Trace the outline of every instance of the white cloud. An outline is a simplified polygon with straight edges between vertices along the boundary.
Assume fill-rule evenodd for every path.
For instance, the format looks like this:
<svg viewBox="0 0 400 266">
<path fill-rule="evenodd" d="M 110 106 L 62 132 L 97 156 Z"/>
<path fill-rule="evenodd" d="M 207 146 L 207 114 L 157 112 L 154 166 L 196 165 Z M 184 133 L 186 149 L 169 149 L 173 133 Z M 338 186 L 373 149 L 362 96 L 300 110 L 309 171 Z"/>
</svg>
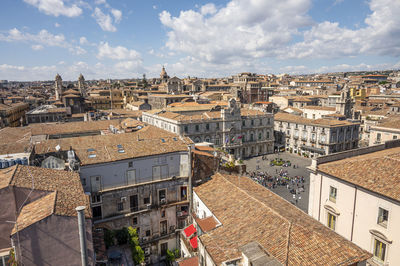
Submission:
<svg viewBox="0 0 400 266">
<path fill-rule="evenodd" d="M 86 54 L 86 50 L 79 46 L 73 46 L 75 47 L 70 47 L 69 50 L 72 54 L 79 55 L 81 55 Z"/>
<path fill-rule="evenodd" d="M 155 11 L 157 8 L 157 7 L 158 6 L 154 5 L 152 6 Z"/>
<path fill-rule="evenodd" d="M 55 23 L 54 26 L 57 28 L 61 26 L 59 23 Z"/>
<path fill-rule="evenodd" d="M 86 37 L 82 36 L 81 38 L 80 36 L 79 42 L 81 45 L 85 45 L 88 44 L 88 41 Z"/>
<path fill-rule="evenodd" d="M 232 0 L 224 7 L 218 9 L 212 4 L 201 6 L 199 12 L 193 10 L 181 11 L 178 17 L 174 17 L 167 11 L 161 12 L 159 16 L 161 23 L 169 29 L 166 45 L 169 49 L 195 57 L 203 61 L 218 64 L 230 63 L 239 60 L 251 60 L 276 55 L 278 50 L 292 39 L 293 34 L 298 34 L 298 28 L 310 25 L 311 20 L 307 14 L 312 0 L 282 0 L 278 2 L 271 0 Z"/>
<path fill-rule="evenodd" d="M 212 3 L 208 3 L 210 4 L 203 5 L 200 10 L 201 14 L 204 15 L 210 14 L 214 14 L 218 11 L 217 10 L 214 4 Z"/>
<path fill-rule="evenodd" d="M 114 17 L 115 24 L 116 22 L 117 24 L 121 21 L 122 17 L 122 13 L 121 11 L 116 9 L 112 9 L 111 12 Z"/>
<path fill-rule="evenodd" d="M 81 72 L 87 79 L 127 78 L 140 77 L 145 71 L 142 67 L 140 62 L 128 61 L 124 61 L 113 64 L 103 64 L 99 62 L 92 64 L 82 61 L 69 63 L 61 62 L 55 65 L 45 65 L 28 67 L 20 65 L 12 65 L 4 64 L 0 65 L 0 79 L 17 80 L 21 81 L 36 80 L 53 80 L 56 73 L 60 73 L 64 81 L 65 80 L 76 80 Z"/>
<path fill-rule="evenodd" d="M 117 31 L 117 28 L 113 25 L 113 21 L 112 17 L 108 14 L 103 13 L 98 7 L 96 7 L 93 14 L 92 15 L 96 20 L 96 21 L 103 31 L 108 31 L 113 32 Z"/>
<path fill-rule="evenodd" d="M 78 55 L 86 54 L 86 50 L 85 50 L 79 46 L 72 45 L 72 44 L 67 42 L 65 36 L 61 34 L 56 35 L 51 33 L 44 29 L 43 29 L 36 34 L 26 33 L 28 32 L 23 32 L 15 28 L 9 30 L 7 34 L 0 34 L 0 41 L 30 43 L 32 50 L 41 50 L 45 47 L 57 47 L 66 48 L 72 53 Z"/>
<path fill-rule="evenodd" d="M 31 46 L 33 50 L 42 50 L 44 47 L 42 45 L 38 44 L 39 45 L 33 45 Z"/>
<path fill-rule="evenodd" d="M 69 5 L 70 6 L 65 5 L 64 1 L 62 0 L 25 0 L 23 1 L 39 9 L 40 12 L 57 17 L 61 15 L 69 17 L 74 17 L 78 16 L 82 14 L 82 9 L 80 8 L 75 4 Z"/>
<path fill-rule="evenodd" d="M 336 22 L 331 22 L 325 21 L 314 26 L 311 29 L 304 32 L 304 41 L 295 44 L 282 53 L 282 57 L 287 58 L 306 58 L 310 57 L 329 58 L 333 58 L 363 54 L 385 55 L 392 56 L 400 56 L 400 17 L 397 15 L 400 14 L 400 2 L 388 0 L 370 0 L 369 6 L 372 13 L 367 16 L 365 20 L 365 27 L 354 30 L 342 27 Z"/>
<path fill-rule="evenodd" d="M 101 42 L 98 48 L 98 58 L 107 58 L 117 60 L 140 60 L 140 55 L 137 51 L 132 49 L 130 50 L 125 47 L 121 46 L 112 47 L 106 42 Z"/>
<path fill-rule="evenodd" d="M 40 30 L 38 34 L 34 34 L 22 32 L 16 28 L 12 28 L 14 29 L 9 30 L 7 35 L 0 34 L 0 41 L 15 42 L 27 42 L 31 43 L 32 42 L 46 46 L 51 46 L 66 47 L 67 45 L 65 38 L 63 34 L 55 35 L 51 33 L 44 29 Z"/>
</svg>

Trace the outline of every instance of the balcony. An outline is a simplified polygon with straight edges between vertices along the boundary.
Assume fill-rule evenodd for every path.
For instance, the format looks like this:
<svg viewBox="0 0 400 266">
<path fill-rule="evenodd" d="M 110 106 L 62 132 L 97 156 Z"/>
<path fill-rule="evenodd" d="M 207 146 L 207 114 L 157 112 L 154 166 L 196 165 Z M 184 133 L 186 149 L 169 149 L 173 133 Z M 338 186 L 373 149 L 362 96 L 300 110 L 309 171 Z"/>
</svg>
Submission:
<svg viewBox="0 0 400 266">
<path fill-rule="evenodd" d="M 310 139 L 311 144 L 312 143 L 316 143 L 316 139 Z"/>
<path fill-rule="evenodd" d="M 188 216 L 188 211 L 178 211 L 177 213 L 177 217 L 181 218 L 184 217 Z"/>
<path fill-rule="evenodd" d="M 306 136 L 302 136 L 301 139 L 303 141 L 307 141 L 307 137 Z"/>
<path fill-rule="evenodd" d="M 294 136 L 293 138 L 296 140 L 300 139 L 299 138 L 299 136 Z"/>
</svg>

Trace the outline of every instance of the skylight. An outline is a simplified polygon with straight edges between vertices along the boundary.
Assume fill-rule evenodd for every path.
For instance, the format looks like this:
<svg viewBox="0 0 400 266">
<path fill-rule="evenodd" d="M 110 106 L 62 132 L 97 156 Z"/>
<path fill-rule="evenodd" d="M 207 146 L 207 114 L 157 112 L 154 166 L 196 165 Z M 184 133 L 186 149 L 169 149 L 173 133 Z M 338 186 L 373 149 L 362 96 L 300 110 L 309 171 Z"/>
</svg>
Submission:
<svg viewBox="0 0 400 266">
<path fill-rule="evenodd" d="M 87 152 L 95 152 L 95 149 L 94 148 L 91 148 L 87 149 Z"/>
<path fill-rule="evenodd" d="M 172 138 L 174 139 L 172 140 L 177 141 L 177 138 L 175 137 Z"/>
<path fill-rule="evenodd" d="M 165 139 L 161 138 L 162 143 L 165 143 L 166 142 Z"/>
<path fill-rule="evenodd" d="M 119 153 L 125 153 L 125 151 L 122 145 L 120 144 L 118 144 L 117 147 Z"/>
<path fill-rule="evenodd" d="M 96 156 L 96 154 L 90 154 L 89 153 L 88 158 L 95 158 Z"/>
</svg>

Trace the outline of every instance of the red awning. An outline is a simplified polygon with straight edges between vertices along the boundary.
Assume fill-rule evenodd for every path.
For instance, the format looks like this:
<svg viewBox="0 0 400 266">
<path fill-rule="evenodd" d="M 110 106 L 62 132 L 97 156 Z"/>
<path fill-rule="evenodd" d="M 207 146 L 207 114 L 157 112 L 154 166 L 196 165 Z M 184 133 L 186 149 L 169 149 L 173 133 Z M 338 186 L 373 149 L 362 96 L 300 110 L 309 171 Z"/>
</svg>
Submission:
<svg viewBox="0 0 400 266">
<path fill-rule="evenodd" d="M 193 237 L 190 241 L 190 245 L 191 243 L 192 248 L 197 249 L 198 245 L 197 238 L 197 236 Z"/>
<path fill-rule="evenodd" d="M 191 225 L 184 229 L 184 234 L 185 232 L 186 237 L 189 237 L 196 232 L 196 229 L 192 223 Z"/>
</svg>

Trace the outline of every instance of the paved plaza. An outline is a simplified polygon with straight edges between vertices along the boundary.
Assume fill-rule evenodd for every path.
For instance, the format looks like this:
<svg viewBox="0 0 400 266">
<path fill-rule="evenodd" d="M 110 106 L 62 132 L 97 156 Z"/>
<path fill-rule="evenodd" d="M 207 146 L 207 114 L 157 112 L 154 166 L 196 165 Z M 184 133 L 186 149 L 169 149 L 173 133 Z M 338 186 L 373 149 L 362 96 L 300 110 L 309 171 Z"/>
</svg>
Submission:
<svg viewBox="0 0 400 266">
<path fill-rule="evenodd" d="M 246 164 L 248 174 L 249 173 L 256 171 L 262 172 L 273 177 L 278 177 L 280 170 L 287 171 L 288 177 L 296 177 L 294 176 L 304 177 L 304 183 L 300 184 L 304 186 L 304 192 L 300 192 L 296 195 L 297 201 L 293 198 L 293 195 L 287 187 L 288 186 L 279 185 L 274 188 L 268 188 L 273 192 L 277 194 L 295 205 L 305 212 L 308 213 L 309 186 L 310 182 L 310 172 L 305 168 L 311 165 L 311 159 L 306 158 L 295 155 L 288 153 L 282 153 L 278 154 L 270 154 L 265 156 L 267 160 L 262 160 L 262 156 L 254 157 L 243 162 Z M 270 159 L 281 158 L 286 161 L 288 160 L 291 162 L 291 166 L 286 167 L 280 166 L 270 166 Z M 292 168 L 294 164 L 297 168 Z M 293 185 L 290 186 L 292 189 Z"/>
</svg>

